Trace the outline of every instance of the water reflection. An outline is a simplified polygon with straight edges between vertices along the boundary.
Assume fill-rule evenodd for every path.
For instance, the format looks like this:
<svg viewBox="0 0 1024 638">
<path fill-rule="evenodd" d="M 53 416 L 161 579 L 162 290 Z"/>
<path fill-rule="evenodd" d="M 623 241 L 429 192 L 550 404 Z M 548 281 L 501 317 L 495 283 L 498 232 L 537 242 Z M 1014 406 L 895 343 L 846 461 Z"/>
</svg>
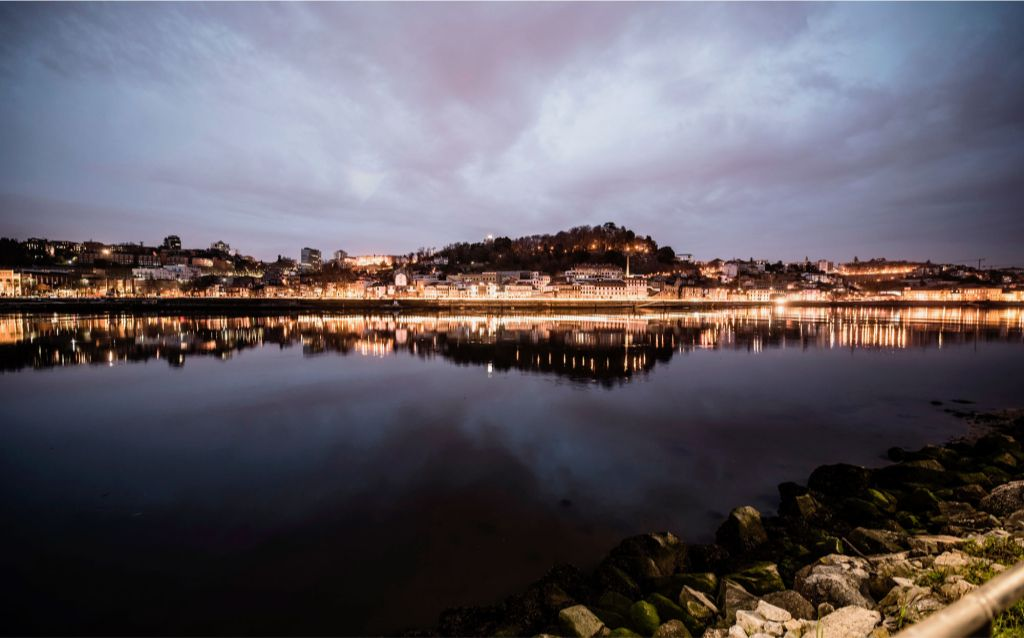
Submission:
<svg viewBox="0 0 1024 638">
<path fill-rule="evenodd" d="M 704 349 L 731 349 L 758 353 L 766 349 L 904 348 L 939 348 L 985 341 L 1021 342 L 1024 338 L 1024 313 L 1021 309 L 937 308 L 796 308 L 776 307 L 648 316 L 626 315 L 449 315 L 433 316 L 379 315 L 307 315 L 251 317 L 212 317 L 28 315 L 0 316 L 0 370 L 162 360 L 179 367 L 191 356 L 231 357 L 235 353 L 265 345 L 300 346 L 305 356 L 329 353 L 377 357 L 405 354 L 421 358 L 442 358 L 461 365 L 485 366 L 489 372 L 515 369 L 562 376 L 581 382 L 596 381 L 611 385 L 651 371 L 657 363 L 669 361 L 675 353 Z"/>
</svg>

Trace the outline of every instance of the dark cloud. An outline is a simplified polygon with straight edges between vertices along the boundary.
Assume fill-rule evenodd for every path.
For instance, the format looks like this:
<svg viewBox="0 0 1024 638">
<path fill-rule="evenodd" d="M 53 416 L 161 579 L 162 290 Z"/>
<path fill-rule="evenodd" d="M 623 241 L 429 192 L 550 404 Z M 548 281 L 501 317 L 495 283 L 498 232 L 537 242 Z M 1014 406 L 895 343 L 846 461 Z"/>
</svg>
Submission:
<svg viewBox="0 0 1024 638">
<path fill-rule="evenodd" d="M 897 255 L 942 260 L 982 253 L 997 262 L 1024 262 L 1021 172 L 1024 162 L 1024 11 L 1018 5 L 914 4 L 322 4 L 19 4 L 0 7 L 0 189 L 5 233 L 153 240 L 174 231 L 196 246 L 221 237 L 264 258 L 312 243 L 326 250 L 401 251 L 494 233 L 516 235 L 614 219 L 700 257 L 746 255 L 786 258 Z"/>
</svg>

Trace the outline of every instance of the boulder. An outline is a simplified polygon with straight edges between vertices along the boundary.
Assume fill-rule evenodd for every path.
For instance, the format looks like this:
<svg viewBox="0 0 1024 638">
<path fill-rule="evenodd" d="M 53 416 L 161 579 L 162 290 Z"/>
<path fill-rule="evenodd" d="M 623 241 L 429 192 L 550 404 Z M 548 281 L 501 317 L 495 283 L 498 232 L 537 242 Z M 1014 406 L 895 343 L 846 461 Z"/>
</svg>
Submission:
<svg viewBox="0 0 1024 638">
<path fill-rule="evenodd" d="M 727 624 L 731 625 L 735 623 L 735 618 L 737 610 L 751 610 L 756 607 L 758 599 L 737 583 L 726 578 L 721 581 L 720 590 L 718 600 L 718 606 L 722 613 Z"/>
<path fill-rule="evenodd" d="M 955 548 L 965 542 L 965 539 L 959 537 L 947 535 L 918 535 L 911 536 L 908 540 L 912 553 L 919 555 L 926 554 L 933 554 L 950 549 Z"/>
<path fill-rule="evenodd" d="M 632 605 L 629 611 L 629 615 L 631 623 L 634 629 L 644 636 L 652 636 L 661 624 L 657 610 L 652 604 L 646 601 L 638 601 Z"/>
<path fill-rule="evenodd" d="M 736 625 L 740 626 L 744 631 L 746 635 L 750 636 L 759 633 L 762 629 L 765 619 L 761 617 L 753 611 L 738 610 L 736 614 Z"/>
<path fill-rule="evenodd" d="M 659 619 L 663 622 L 669 620 L 678 620 L 683 621 L 687 619 L 687 615 L 684 609 L 680 605 L 661 594 L 655 593 L 649 596 L 646 600 L 657 609 Z"/>
<path fill-rule="evenodd" d="M 618 592 L 608 590 L 601 594 L 597 602 L 602 607 L 616 611 L 622 614 L 628 614 L 629 607 L 633 604 L 632 600 L 626 596 Z"/>
<path fill-rule="evenodd" d="M 716 535 L 716 542 L 725 547 L 731 552 L 738 554 L 749 552 L 767 542 L 768 538 L 763 526 L 760 513 L 754 508 L 750 506 L 744 506 L 732 510 L 726 520 L 718 529 Z"/>
<path fill-rule="evenodd" d="M 959 501 L 965 502 L 976 506 L 988 493 L 980 484 L 972 483 L 955 488 L 953 491 L 954 498 Z"/>
<path fill-rule="evenodd" d="M 765 602 L 788 612 L 793 618 L 802 619 L 814 619 L 816 615 L 815 607 L 803 596 L 794 590 L 784 590 L 782 591 L 769 593 L 761 599 Z"/>
<path fill-rule="evenodd" d="M 881 616 L 879 612 L 855 606 L 845 606 L 820 619 L 816 629 L 816 636 L 823 638 L 849 638 L 853 636 L 867 636 L 881 621 Z"/>
<path fill-rule="evenodd" d="M 761 599 L 754 611 L 758 615 L 766 621 L 770 621 L 778 623 L 783 623 L 792 619 L 792 615 L 784 609 L 775 606 Z"/>
<path fill-rule="evenodd" d="M 605 626 L 603 622 L 584 605 L 576 605 L 561 610 L 558 615 L 560 625 L 567 635 L 579 638 L 590 638 L 602 630 Z"/>
<path fill-rule="evenodd" d="M 715 595 L 719 588 L 719 581 L 717 575 L 712 572 L 706 572 L 702 573 L 681 574 L 678 579 L 684 587 L 689 587 L 710 596 Z"/>
<path fill-rule="evenodd" d="M 934 517 L 932 522 L 942 526 L 943 531 L 958 535 L 971 531 L 986 530 L 999 525 L 999 521 L 993 516 L 985 512 L 980 512 L 968 503 L 952 501 L 952 502 L 939 502 L 939 515 Z"/>
<path fill-rule="evenodd" d="M 652 638 L 692 638 L 692 635 L 683 622 L 679 620 L 669 620 L 658 627 L 654 633 Z"/>
<path fill-rule="evenodd" d="M 932 492 L 924 488 L 916 488 L 904 497 L 901 501 L 901 506 L 906 509 L 914 513 L 924 513 L 937 512 L 939 509 L 939 501 Z"/>
<path fill-rule="evenodd" d="M 665 532 L 640 535 L 627 538 L 611 551 L 603 563 L 619 568 L 633 579 L 653 579 L 667 577 L 681 570 L 684 565 L 686 545 L 672 533 Z"/>
<path fill-rule="evenodd" d="M 826 602 L 838 608 L 848 606 L 869 607 L 873 604 L 869 597 L 868 581 L 870 574 L 868 561 L 862 558 L 833 554 L 821 558 L 816 562 L 801 569 L 795 574 L 794 589 L 814 604 Z"/>
<path fill-rule="evenodd" d="M 918 622 L 938 610 L 946 606 L 930 588 L 911 584 L 909 585 L 897 585 L 879 602 L 878 609 L 888 618 L 899 618 L 904 625 Z M 889 629 L 898 628 L 893 626 Z"/>
<path fill-rule="evenodd" d="M 783 590 L 785 587 L 776 564 L 768 562 L 761 562 L 729 575 L 726 577 L 743 586 L 748 591 L 757 595 L 763 595 L 770 592 Z"/>
<path fill-rule="evenodd" d="M 869 486 L 871 472 L 864 467 L 846 464 L 823 465 L 814 470 L 808 480 L 808 487 L 813 491 L 833 497 L 847 497 L 862 494 Z"/>
<path fill-rule="evenodd" d="M 872 482 L 878 487 L 892 487 L 899 488 L 908 484 L 929 485 L 944 485 L 948 483 L 950 478 L 942 464 L 933 459 L 922 459 L 918 460 L 907 461 L 881 468 L 875 471 L 872 477 Z"/>
<path fill-rule="evenodd" d="M 705 626 L 711 623 L 718 612 L 718 607 L 703 593 L 685 585 L 678 596 L 679 604 L 695 622 L 695 624 L 700 624 Z"/>
<path fill-rule="evenodd" d="M 899 552 L 907 547 L 907 539 L 905 535 L 893 531 L 858 527 L 851 531 L 849 537 L 850 542 L 863 552 L 869 554 L 894 553 Z"/>
<path fill-rule="evenodd" d="M 628 628 L 624 627 L 619 627 L 612 630 L 608 635 L 615 638 L 640 638 L 640 634 L 638 634 L 632 630 Z"/>
<path fill-rule="evenodd" d="M 982 499 L 979 504 L 979 508 L 998 516 L 1007 516 L 1020 509 L 1024 509 L 1024 481 L 1013 481 L 997 487 L 992 490 L 990 494 Z"/>
</svg>

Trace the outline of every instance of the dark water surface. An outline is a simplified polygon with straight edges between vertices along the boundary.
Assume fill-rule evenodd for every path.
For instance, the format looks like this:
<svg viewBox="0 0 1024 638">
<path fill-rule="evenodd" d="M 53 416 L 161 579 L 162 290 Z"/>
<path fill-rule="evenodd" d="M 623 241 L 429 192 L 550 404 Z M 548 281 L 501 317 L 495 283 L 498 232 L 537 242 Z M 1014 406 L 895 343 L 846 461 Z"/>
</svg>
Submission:
<svg viewBox="0 0 1024 638">
<path fill-rule="evenodd" d="M 804 479 L 815 466 L 830 462 L 879 463 L 886 448 L 938 442 L 964 432 L 965 424 L 945 409 L 990 409 L 1024 405 L 1024 313 L 1018 309 L 792 309 L 776 308 L 640 318 L 611 316 L 467 317 L 434 316 L 148 317 L 0 316 L 0 516 L 3 625 L 5 633 L 330 634 L 386 633 L 431 624 L 445 606 L 494 601 L 537 578 L 558 561 L 590 567 L 624 535 L 670 529 L 690 541 L 708 540 L 727 510 L 742 503 L 774 511 L 779 481 Z"/>
</svg>

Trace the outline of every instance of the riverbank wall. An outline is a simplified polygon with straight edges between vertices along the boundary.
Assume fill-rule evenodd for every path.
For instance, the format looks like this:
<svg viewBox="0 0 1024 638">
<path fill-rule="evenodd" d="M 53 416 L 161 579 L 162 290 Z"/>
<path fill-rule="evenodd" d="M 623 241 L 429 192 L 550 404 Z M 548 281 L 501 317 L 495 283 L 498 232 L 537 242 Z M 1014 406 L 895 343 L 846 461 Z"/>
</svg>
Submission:
<svg viewBox="0 0 1024 638">
<path fill-rule="evenodd" d="M 572 299 L 518 300 L 501 301 L 497 300 L 353 299 L 291 298 L 260 299 L 248 298 L 192 298 L 188 297 L 146 298 L 0 298 L 0 313 L 92 313 L 123 312 L 153 314 L 253 314 L 315 312 L 346 313 L 427 313 L 450 314 L 481 313 L 495 314 L 526 313 L 554 314 L 567 312 L 585 314 L 661 314 L 710 311 L 734 308 L 776 307 L 780 304 L 769 302 L 699 302 L 679 300 L 625 301 L 588 301 Z M 809 308 L 881 307 L 886 308 L 930 308 L 941 307 L 1022 308 L 1024 304 L 993 302 L 967 303 L 943 303 L 892 300 L 888 301 L 804 302 L 786 302 L 785 307 Z"/>
</svg>

